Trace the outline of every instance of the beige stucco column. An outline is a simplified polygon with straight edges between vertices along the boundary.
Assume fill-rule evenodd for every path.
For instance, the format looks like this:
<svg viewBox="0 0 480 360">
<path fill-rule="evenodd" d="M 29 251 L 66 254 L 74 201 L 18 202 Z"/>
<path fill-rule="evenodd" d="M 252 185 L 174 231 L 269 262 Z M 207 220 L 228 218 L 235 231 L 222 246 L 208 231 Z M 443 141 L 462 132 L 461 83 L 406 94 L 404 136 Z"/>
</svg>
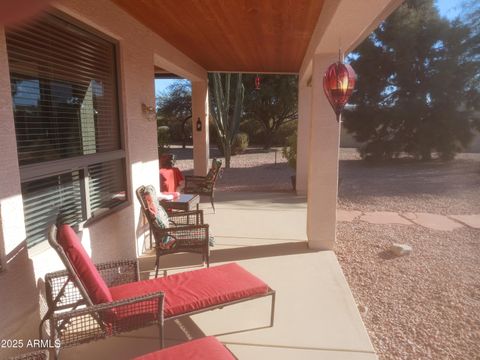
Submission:
<svg viewBox="0 0 480 360">
<path fill-rule="evenodd" d="M 0 133 L 0 167 L 2 175 L 0 181 L 0 252 L 6 255 L 10 254 L 17 247 L 25 240 L 25 233 L 22 196 L 21 195 L 20 176 L 17 152 L 15 129 L 11 97 L 10 79 L 4 29 L 1 25 L 0 27 Z"/>
<path fill-rule="evenodd" d="M 308 161 L 310 141 L 311 113 L 311 108 L 312 88 L 306 84 L 299 83 L 298 98 L 298 114 L 297 137 L 297 150 L 296 173 L 296 191 L 298 195 L 307 195 L 308 173 L 308 167 L 309 161 Z"/>
<path fill-rule="evenodd" d="M 308 199 L 307 232 L 309 247 L 314 249 L 325 250 L 333 249 L 336 233 L 336 210 L 338 183 L 338 160 L 340 127 L 336 120 L 335 115 L 323 92 L 323 74 L 330 64 L 338 60 L 338 54 L 315 54 L 313 60 L 311 121 L 308 178 Z"/>
<path fill-rule="evenodd" d="M 194 174 L 200 176 L 205 176 L 208 170 L 209 150 L 209 133 L 208 110 L 208 80 L 203 81 L 192 81 L 192 119 L 193 147 L 194 169 Z"/>
<path fill-rule="evenodd" d="M 33 338 L 36 332 L 33 324 L 38 323 L 39 319 L 34 311 L 38 306 L 38 295 L 34 270 L 25 245 L 25 231 L 23 207 L 23 202 L 21 193 L 20 174 L 17 152 L 15 126 L 13 114 L 9 72 L 4 29 L 0 24 L 0 163 L 0 255 L 3 269 L 0 275 L 0 321 L 2 325 L 0 329 L 0 338 L 7 339 L 22 339 Z M 32 320 L 28 330 L 21 332 L 20 327 Z M 4 356 L 5 350 L 8 354 L 9 349 L 2 349 Z"/>
</svg>

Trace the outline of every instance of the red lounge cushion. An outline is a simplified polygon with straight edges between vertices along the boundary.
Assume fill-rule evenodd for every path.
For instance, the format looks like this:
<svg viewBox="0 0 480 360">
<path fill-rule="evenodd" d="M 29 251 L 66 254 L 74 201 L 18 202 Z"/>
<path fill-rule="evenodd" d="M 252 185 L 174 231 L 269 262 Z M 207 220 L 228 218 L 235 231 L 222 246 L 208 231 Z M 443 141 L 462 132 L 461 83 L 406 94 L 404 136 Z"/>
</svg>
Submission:
<svg viewBox="0 0 480 360">
<path fill-rule="evenodd" d="M 173 192 L 177 192 L 177 188 L 184 179 L 183 175 L 180 170 L 176 166 L 171 168 L 160 168 L 160 187 L 162 192 L 172 193 Z"/>
<path fill-rule="evenodd" d="M 62 225 L 58 228 L 57 235 L 57 242 L 61 245 L 77 274 L 81 282 L 85 288 L 90 298 L 94 304 L 104 303 L 112 301 L 112 296 L 106 284 L 88 255 L 84 249 L 74 230 L 68 225 Z"/>
<path fill-rule="evenodd" d="M 233 360 L 235 359 L 231 353 L 214 337 L 204 337 L 158 351 L 135 358 L 134 360 L 210 360 Z"/>
<path fill-rule="evenodd" d="M 201 309 L 226 303 L 255 295 L 265 295 L 268 291 L 268 285 L 235 263 L 180 273 L 161 278 L 126 284 L 110 288 L 113 299 L 118 300 L 139 296 L 159 291 L 163 291 L 165 295 L 164 304 L 164 314 L 166 318 Z"/>
</svg>

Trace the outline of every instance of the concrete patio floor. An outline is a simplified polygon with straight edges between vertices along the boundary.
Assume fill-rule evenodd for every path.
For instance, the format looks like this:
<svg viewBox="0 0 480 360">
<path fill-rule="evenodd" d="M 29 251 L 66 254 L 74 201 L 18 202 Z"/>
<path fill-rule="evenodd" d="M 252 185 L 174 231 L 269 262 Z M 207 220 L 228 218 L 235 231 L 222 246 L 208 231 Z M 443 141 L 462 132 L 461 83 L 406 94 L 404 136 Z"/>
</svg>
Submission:
<svg viewBox="0 0 480 360">
<path fill-rule="evenodd" d="M 274 327 L 268 327 L 270 312 L 270 298 L 251 301 L 166 323 L 166 346 L 207 335 L 214 335 L 240 359 L 336 359 L 349 360 L 378 359 L 376 355 L 336 256 L 332 251 L 317 252 L 308 249 L 305 230 L 306 212 L 305 198 L 285 193 L 217 193 L 216 215 L 206 203 L 202 205 L 216 240 L 211 257 L 211 266 L 236 261 L 269 284 L 277 292 Z M 61 351 L 63 359 L 128 359 L 158 349 L 158 331 L 156 327 L 150 327 L 121 336 Z M 169 273 L 197 268 L 200 258 L 196 254 L 177 254 L 161 257 L 162 265 Z M 152 276 L 154 254 L 146 254 L 141 259 L 142 277 Z"/>
</svg>

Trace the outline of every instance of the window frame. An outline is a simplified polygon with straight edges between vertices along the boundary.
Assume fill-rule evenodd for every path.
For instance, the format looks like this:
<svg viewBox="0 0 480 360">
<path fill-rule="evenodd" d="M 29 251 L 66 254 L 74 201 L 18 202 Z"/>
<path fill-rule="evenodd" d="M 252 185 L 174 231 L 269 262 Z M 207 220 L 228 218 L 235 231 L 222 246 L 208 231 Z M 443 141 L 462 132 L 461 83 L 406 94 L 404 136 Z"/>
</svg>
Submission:
<svg viewBox="0 0 480 360">
<path fill-rule="evenodd" d="M 118 120 L 119 138 L 119 149 L 106 152 L 102 152 L 91 154 L 81 155 L 73 157 L 47 161 L 19 166 L 20 176 L 19 180 L 20 184 L 49 177 L 71 172 L 78 171 L 82 174 L 81 179 L 81 208 L 84 215 L 84 220 L 75 227 L 79 232 L 84 228 L 102 219 L 131 206 L 132 202 L 132 198 L 130 188 L 130 176 L 128 170 L 128 157 L 125 149 L 126 139 L 125 140 L 126 129 L 124 113 L 123 92 L 123 80 L 121 68 L 121 43 L 116 39 L 90 25 L 59 10 L 51 8 L 46 14 L 46 16 L 52 16 L 57 18 L 92 35 L 109 42 L 114 47 L 114 60 L 113 58 L 115 88 L 114 93 L 117 102 L 116 111 Z M 89 181 L 88 166 L 115 160 L 123 161 L 125 192 L 125 201 L 92 217 L 89 195 Z M 28 249 L 43 247 L 45 240 L 40 242 L 32 244 L 27 244 Z M 5 270 L 5 266 L 0 266 L 0 272 Z"/>
</svg>

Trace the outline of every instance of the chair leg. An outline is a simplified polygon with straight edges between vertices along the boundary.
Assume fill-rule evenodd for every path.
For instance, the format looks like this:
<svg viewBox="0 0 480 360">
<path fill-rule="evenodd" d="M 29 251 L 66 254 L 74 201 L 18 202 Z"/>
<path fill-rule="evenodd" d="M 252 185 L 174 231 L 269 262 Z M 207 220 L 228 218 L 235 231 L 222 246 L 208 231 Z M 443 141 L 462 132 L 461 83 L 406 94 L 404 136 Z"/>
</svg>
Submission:
<svg viewBox="0 0 480 360">
<path fill-rule="evenodd" d="M 43 339 L 43 325 L 47 319 L 49 319 L 50 316 L 53 311 L 50 309 L 48 309 L 47 312 L 41 320 L 39 327 L 39 339 Z"/>
<path fill-rule="evenodd" d="M 214 203 L 214 197 L 213 192 L 210 196 L 211 203 L 213 210 L 214 213 L 216 213 Z"/>
<path fill-rule="evenodd" d="M 158 328 L 159 326 L 159 334 L 160 348 L 163 349 L 164 347 L 164 323 L 163 321 L 159 321 Z"/>
<path fill-rule="evenodd" d="M 159 336 L 160 348 L 163 349 L 164 347 L 164 318 L 163 307 L 164 297 L 162 296 L 158 305 L 158 320 Z"/>
<path fill-rule="evenodd" d="M 206 262 L 207 268 L 209 268 L 210 256 L 209 245 L 208 245 L 205 256 L 206 258 Z"/>
<path fill-rule="evenodd" d="M 50 340 L 52 344 L 55 344 L 56 336 L 56 332 L 55 323 L 52 317 L 51 319 L 50 317 L 49 322 L 51 335 L 50 333 Z M 50 353 L 52 356 L 53 360 L 58 360 L 60 352 L 60 347 L 55 347 Z"/>
<path fill-rule="evenodd" d="M 153 247 L 152 234 L 152 228 L 150 225 L 149 229 L 149 233 L 150 249 L 154 248 Z"/>
<path fill-rule="evenodd" d="M 271 296 L 272 296 L 271 311 L 271 316 L 270 327 L 272 327 L 274 326 L 275 308 L 275 297 L 276 293 L 274 291 Z"/>
<path fill-rule="evenodd" d="M 159 277 L 158 276 L 159 268 L 159 257 L 161 257 L 157 254 L 156 258 L 155 267 L 155 278 Z"/>
</svg>

